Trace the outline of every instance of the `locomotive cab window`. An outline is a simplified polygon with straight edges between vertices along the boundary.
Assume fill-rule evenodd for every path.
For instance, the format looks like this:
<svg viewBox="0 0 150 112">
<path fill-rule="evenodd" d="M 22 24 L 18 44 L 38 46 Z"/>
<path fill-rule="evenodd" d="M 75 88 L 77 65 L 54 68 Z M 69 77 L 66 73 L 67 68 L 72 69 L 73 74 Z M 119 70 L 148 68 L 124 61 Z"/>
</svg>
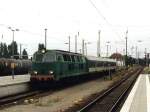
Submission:
<svg viewBox="0 0 150 112">
<path fill-rule="evenodd" d="M 35 55 L 34 53 L 33 60 L 33 61 L 40 62 L 42 61 L 43 56 L 44 55 L 40 53 L 36 53 Z"/>
</svg>

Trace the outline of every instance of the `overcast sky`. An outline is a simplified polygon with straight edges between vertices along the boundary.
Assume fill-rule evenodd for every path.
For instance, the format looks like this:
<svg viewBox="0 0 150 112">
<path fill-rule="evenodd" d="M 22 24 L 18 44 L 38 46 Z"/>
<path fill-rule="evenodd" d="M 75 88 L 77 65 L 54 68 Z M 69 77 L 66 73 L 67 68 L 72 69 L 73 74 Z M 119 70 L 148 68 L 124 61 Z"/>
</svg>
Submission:
<svg viewBox="0 0 150 112">
<path fill-rule="evenodd" d="M 22 48 L 26 48 L 31 56 L 37 49 L 38 43 L 44 42 L 44 28 L 48 29 L 47 36 L 48 34 L 48 49 L 59 49 L 68 50 L 68 45 L 63 43 L 68 42 L 68 36 L 71 36 L 71 51 L 74 51 L 74 38 L 77 33 L 80 32 L 78 39 L 78 50 L 81 49 L 81 41 L 83 38 L 87 42 L 92 42 L 88 46 L 88 55 L 96 55 L 96 42 L 98 38 L 98 30 L 101 30 L 101 51 L 103 56 L 106 56 L 106 42 L 110 40 L 111 49 L 109 49 L 110 53 L 118 51 L 118 52 L 123 53 L 123 49 L 125 48 L 125 33 L 128 27 L 128 39 L 129 45 L 128 49 L 131 56 L 131 47 L 138 46 L 141 57 L 143 54 L 146 47 L 148 52 L 150 52 L 150 47 L 149 49 L 150 42 L 150 1 L 148 0 L 0 0 L 0 35 L 4 34 L 3 35 L 3 39 L 0 37 L 0 41 L 7 42 L 8 44 L 12 42 L 12 31 L 6 27 L 12 26 L 11 27 L 19 29 L 21 31 L 15 32 L 15 39 L 19 44 L 23 44 Z M 140 43 L 136 42 L 139 40 L 143 41 Z M 135 53 L 135 49 L 133 49 L 133 56 Z"/>
</svg>

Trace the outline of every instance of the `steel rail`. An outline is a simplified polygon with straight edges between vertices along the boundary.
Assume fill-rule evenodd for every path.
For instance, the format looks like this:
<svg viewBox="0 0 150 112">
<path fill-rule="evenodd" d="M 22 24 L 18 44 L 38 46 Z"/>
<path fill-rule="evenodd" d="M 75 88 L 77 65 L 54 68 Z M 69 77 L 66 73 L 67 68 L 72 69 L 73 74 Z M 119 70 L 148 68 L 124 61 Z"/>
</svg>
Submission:
<svg viewBox="0 0 150 112">
<path fill-rule="evenodd" d="M 136 74 L 138 75 L 134 78 L 136 79 L 132 81 L 132 83 L 128 86 L 129 87 L 125 89 L 123 93 L 122 93 L 118 99 L 109 111 L 109 112 L 113 112 L 117 110 L 119 105 L 120 105 L 121 102 L 130 90 L 133 86 L 137 79 L 139 75 L 138 74 L 143 70 L 139 70 L 139 72 L 138 70 Z"/>
<path fill-rule="evenodd" d="M 112 87 L 107 90 L 102 94 L 97 97 L 92 101 L 85 106 L 76 112 L 86 112 L 94 105 L 99 101 L 109 94 L 115 89 L 121 85 L 119 84 L 121 84 L 131 77 L 132 75 L 129 74 L 136 74 L 134 72 L 135 72 L 138 73 L 136 71 L 132 72 L 131 72 L 126 76 L 128 77 L 126 77 L 120 81 Z M 112 110 L 116 108 L 115 104 L 111 109 L 113 109 Z M 140 72 L 139 70 L 138 74 Z M 118 104 L 117 102 L 116 105 Z M 112 112 L 111 110 L 109 111 Z M 119 103 L 119 100 L 118 101 Z"/>
<path fill-rule="evenodd" d="M 41 91 L 28 91 L 30 92 L 20 93 L 22 94 L 17 94 L 12 96 L 1 98 L 0 99 L 0 108 L 3 107 L 13 104 L 14 104 L 14 102 L 22 101 L 26 99 L 41 93 Z"/>
</svg>

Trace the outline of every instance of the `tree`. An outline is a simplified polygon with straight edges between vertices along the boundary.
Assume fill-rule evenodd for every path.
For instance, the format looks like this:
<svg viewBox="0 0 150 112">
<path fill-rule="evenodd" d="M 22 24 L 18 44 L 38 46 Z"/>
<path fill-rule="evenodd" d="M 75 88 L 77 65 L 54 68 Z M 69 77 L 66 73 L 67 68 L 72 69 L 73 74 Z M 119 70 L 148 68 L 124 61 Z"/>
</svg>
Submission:
<svg viewBox="0 0 150 112">
<path fill-rule="evenodd" d="M 14 49 L 14 57 L 15 59 L 19 59 L 18 47 L 17 42 L 14 41 L 14 44 L 13 41 L 10 45 L 6 46 L 8 45 L 5 43 L 0 43 L 0 58 L 12 58 L 13 54 L 13 47 Z M 28 54 L 26 50 L 24 49 L 22 53 L 24 56 L 23 58 L 26 59 L 28 59 Z"/>
<path fill-rule="evenodd" d="M 3 45 L 3 57 L 5 58 L 9 58 L 8 48 L 5 42 Z"/>
<path fill-rule="evenodd" d="M 44 44 L 40 44 L 39 43 L 38 48 L 39 51 L 45 49 L 45 48 Z"/>
<path fill-rule="evenodd" d="M 3 43 L 0 43 L 0 58 L 3 57 Z"/>
<path fill-rule="evenodd" d="M 8 53 L 10 57 L 13 56 L 13 49 L 14 51 L 14 57 L 15 59 L 19 59 L 18 46 L 16 42 L 17 41 L 12 42 L 8 47 Z"/>
<path fill-rule="evenodd" d="M 9 58 L 8 49 L 7 45 L 5 44 L 7 43 L 0 43 L 0 57 L 3 58 Z"/>
<path fill-rule="evenodd" d="M 23 56 L 21 57 L 24 59 L 28 59 L 28 54 L 26 50 L 24 49 L 22 53 Z"/>
<path fill-rule="evenodd" d="M 119 53 L 113 53 L 110 57 L 110 58 L 115 59 L 121 61 L 123 60 L 123 56 Z"/>
<path fill-rule="evenodd" d="M 8 55 L 10 59 L 12 55 L 12 49 L 11 45 L 8 45 Z"/>
</svg>

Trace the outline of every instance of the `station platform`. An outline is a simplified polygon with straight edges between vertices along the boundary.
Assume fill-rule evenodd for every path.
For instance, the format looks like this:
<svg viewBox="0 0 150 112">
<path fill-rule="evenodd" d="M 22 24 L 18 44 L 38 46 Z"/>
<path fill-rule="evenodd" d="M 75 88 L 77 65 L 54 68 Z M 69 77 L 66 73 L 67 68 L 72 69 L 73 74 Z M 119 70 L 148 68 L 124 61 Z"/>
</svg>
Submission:
<svg viewBox="0 0 150 112">
<path fill-rule="evenodd" d="M 8 76 L 1 76 L 0 79 L 0 98 L 5 97 L 7 96 L 16 94 L 21 93 L 28 91 L 30 87 L 28 82 L 30 81 L 30 74 L 25 74 L 23 75 L 14 75 L 14 78 L 12 75 Z"/>
<path fill-rule="evenodd" d="M 120 112 L 150 112 L 150 74 L 140 74 L 130 93 L 125 102 Z"/>
<path fill-rule="evenodd" d="M 26 74 L 22 75 L 14 75 L 14 77 L 10 75 L 11 76 L 4 76 L 0 77 L 0 88 L 2 86 L 6 86 L 16 84 L 29 82 L 30 80 L 30 74 Z"/>
</svg>

